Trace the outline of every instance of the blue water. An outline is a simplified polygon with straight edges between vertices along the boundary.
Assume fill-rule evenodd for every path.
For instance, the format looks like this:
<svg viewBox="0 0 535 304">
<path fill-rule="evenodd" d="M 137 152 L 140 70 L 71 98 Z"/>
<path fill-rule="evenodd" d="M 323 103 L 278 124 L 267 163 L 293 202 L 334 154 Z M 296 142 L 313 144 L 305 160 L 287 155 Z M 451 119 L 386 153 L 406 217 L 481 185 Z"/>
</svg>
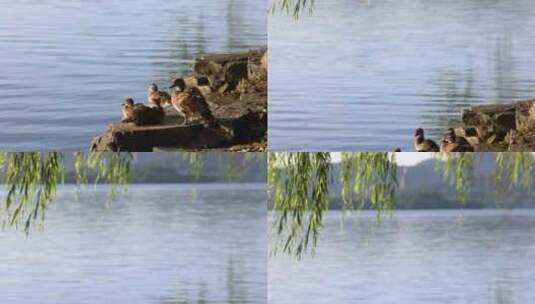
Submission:
<svg viewBox="0 0 535 304">
<path fill-rule="evenodd" d="M 190 70 L 191 60 L 203 53 L 237 51 L 267 44 L 266 0 L 212 0 L 194 1 L 180 0 L 170 1 L 156 0 L 134 1 L 30 0 L 20 1 L 0 0 L 0 150 L 74 150 L 87 149 L 91 140 L 105 129 L 109 123 L 120 119 L 120 104 L 125 96 L 132 96 L 141 101 L 146 100 L 146 88 L 152 81 L 166 88 L 172 79 Z"/>
<path fill-rule="evenodd" d="M 109 189 L 102 187 L 82 189 L 78 195 L 73 187 L 60 188 L 57 201 L 52 202 L 40 229 L 33 229 L 27 238 L 23 232 L 8 228 L 0 231 L 0 304 L 31 303 L 69 304 L 74 303 L 178 303 L 266 303 L 266 256 L 267 250 L 266 227 L 266 197 L 265 184 L 246 185 L 212 184 L 208 185 L 130 185 L 127 193 L 119 197 L 109 206 L 106 202 Z"/>
<path fill-rule="evenodd" d="M 460 303 L 483 304 L 531 303 L 535 297 L 535 292 L 532 287 L 535 276 L 535 210 L 466 210 L 421 210 L 417 211 L 395 211 L 393 218 L 385 217 L 377 227 L 375 213 L 366 211 L 348 218 L 341 224 L 341 212 L 329 211 L 321 229 L 315 256 L 305 255 L 301 261 L 284 255 L 271 256 L 268 263 L 268 285 L 269 303 L 279 304 L 314 303 L 423 304 L 433 303 L 440 304 Z"/>
<path fill-rule="evenodd" d="M 506 102 L 516 99 L 535 98 L 535 18 L 535 2 L 528 0 L 450 0 L 317 0 L 313 16 L 305 14 L 297 21 L 281 13 L 269 16 L 270 77 L 269 100 L 269 148 L 279 150 L 336 151 L 392 151 L 397 147 L 413 152 L 412 138 L 415 127 L 423 127 L 431 138 L 437 140 L 447 126 L 458 121 L 462 109 L 470 105 L 493 102 Z"/>
</svg>

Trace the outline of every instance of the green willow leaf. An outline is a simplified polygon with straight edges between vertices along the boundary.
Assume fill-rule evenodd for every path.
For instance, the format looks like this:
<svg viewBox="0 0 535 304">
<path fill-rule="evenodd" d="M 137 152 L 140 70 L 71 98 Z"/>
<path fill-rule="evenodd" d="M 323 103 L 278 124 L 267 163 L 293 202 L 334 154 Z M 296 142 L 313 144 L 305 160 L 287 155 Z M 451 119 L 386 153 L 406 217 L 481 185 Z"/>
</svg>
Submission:
<svg viewBox="0 0 535 304">
<path fill-rule="evenodd" d="M 330 153 L 281 152 L 268 154 L 268 205 L 271 212 L 273 225 L 270 237 L 271 253 L 276 255 L 280 252 L 300 258 L 307 250 L 314 254 L 325 213 L 328 209 L 332 170 Z M 340 169 L 339 176 L 341 184 L 340 194 L 343 210 L 362 209 L 376 210 L 378 223 L 383 210 L 395 210 L 395 201 L 398 185 L 395 153 L 340 152 Z M 442 172 L 446 186 L 452 187 L 461 209 L 469 198 L 474 182 L 474 170 L 476 157 L 490 154 L 465 153 L 434 153 L 436 169 Z M 530 188 L 534 159 L 532 153 L 500 153 L 496 155 L 495 177 L 496 183 L 509 187 L 516 186 L 526 188 Z"/>
<path fill-rule="evenodd" d="M 313 11 L 315 0 L 273 0 L 272 2 L 270 11 L 273 13 L 277 11 L 282 11 L 292 16 L 296 19 L 298 19 L 303 10 L 307 10 L 311 14 Z"/>
</svg>

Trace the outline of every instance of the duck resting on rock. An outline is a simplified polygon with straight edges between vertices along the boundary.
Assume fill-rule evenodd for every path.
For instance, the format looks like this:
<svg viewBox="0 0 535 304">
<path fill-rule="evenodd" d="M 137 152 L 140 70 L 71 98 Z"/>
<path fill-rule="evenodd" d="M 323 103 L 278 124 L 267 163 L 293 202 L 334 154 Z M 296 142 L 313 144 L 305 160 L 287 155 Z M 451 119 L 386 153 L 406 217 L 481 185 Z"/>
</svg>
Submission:
<svg viewBox="0 0 535 304">
<path fill-rule="evenodd" d="M 453 128 L 449 128 L 445 133 L 441 142 L 440 148 L 441 152 L 474 152 L 474 149 L 464 137 L 460 136 L 456 136 L 455 132 Z"/>
<path fill-rule="evenodd" d="M 415 132 L 414 139 L 414 145 L 417 152 L 439 152 L 439 147 L 434 141 L 429 139 L 425 139 L 424 132 L 425 131 L 421 128 L 417 128 Z"/>
<path fill-rule="evenodd" d="M 135 104 L 133 98 L 129 97 L 125 98 L 121 106 L 122 110 L 122 118 L 121 122 L 133 122 L 134 120 L 134 113 L 135 109 L 144 106 L 144 105 L 139 103 Z"/>
<path fill-rule="evenodd" d="M 126 98 L 122 105 L 122 113 L 123 117 L 122 122 L 133 122 L 137 126 L 152 125 L 156 125 L 162 123 L 165 116 L 165 112 L 160 103 L 160 99 L 154 99 L 155 107 L 149 107 L 139 103 L 135 104 L 133 98 Z"/>
</svg>

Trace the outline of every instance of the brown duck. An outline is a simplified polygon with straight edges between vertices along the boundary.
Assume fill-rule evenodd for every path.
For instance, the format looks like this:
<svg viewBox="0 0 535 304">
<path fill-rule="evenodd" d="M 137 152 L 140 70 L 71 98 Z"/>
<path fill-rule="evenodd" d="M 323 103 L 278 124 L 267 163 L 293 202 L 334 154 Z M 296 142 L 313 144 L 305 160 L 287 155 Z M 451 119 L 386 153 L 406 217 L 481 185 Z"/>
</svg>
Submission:
<svg viewBox="0 0 535 304">
<path fill-rule="evenodd" d="M 444 135 L 441 143 L 440 150 L 443 152 L 474 152 L 474 149 L 464 137 L 460 136 L 456 136 L 454 130 L 450 128 Z"/>
<path fill-rule="evenodd" d="M 425 139 L 424 132 L 425 131 L 421 128 L 417 128 L 415 132 L 415 136 L 414 142 L 415 148 L 417 152 L 439 152 L 439 147 L 434 141 L 429 139 Z"/>
<path fill-rule="evenodd" d="M 186 88 L 186 85 L 183 79 L 180 78 L 175 80 L 172 86 L 170 87 L 175 89 L 171 102 L 173 106 L 184 118 L 186 124 L 192 121 L 193 117 L 200 116 L 208 127 L 214 127 L 218 125 L 217 121 L 214 117 L 206 100 L 198 88 L 194 87 Z"/>
<path fill-rule="evenodd" d="M 121 106 L 122 110 L 122 118 L 121 122 L 133 122 L 134 120 L 134 113 L 136 108 L 142 107 L 145 105 L 141 104 L 134 104 L 134 100 L 130 97 L 126 98 L 125 98 Z"/>
<path fill-rule="evenodd" d="M 445 134 L 451 134 L 455 140 L 459 145 L 467 146 L 471 146 L 471 144 L 467 141 L 465 137 L 456 135 L 455 130 L 452 128 L 448 128 Z"/>
<path fill-rule="evenodd" d="M 133 98 L 127 98 L 123 103 L 122 107 L 122 111 L 123 117 L 122 122 L 134 122 L 136 126 L 150 125 L 154 125 L 162 123 L 165 115 L 164 110 L 161 106 L 159 99 L 155 100 L 155 107 L 149 107 L 139 103 L 135 104 Z"/>
<path fill-rule="evenodd" d="M 160 100 L 160 105 L 162 106 L 171 105 L 171 97 L 167 92 L 161 91 L 159 90 L 157 85 L 153 83 L 148 87 L 147 94 L 148 92 L 148 99 L 149 105 L 154 106 L 155 104 L 155 100 L 158 99 Z"/>
</svg>

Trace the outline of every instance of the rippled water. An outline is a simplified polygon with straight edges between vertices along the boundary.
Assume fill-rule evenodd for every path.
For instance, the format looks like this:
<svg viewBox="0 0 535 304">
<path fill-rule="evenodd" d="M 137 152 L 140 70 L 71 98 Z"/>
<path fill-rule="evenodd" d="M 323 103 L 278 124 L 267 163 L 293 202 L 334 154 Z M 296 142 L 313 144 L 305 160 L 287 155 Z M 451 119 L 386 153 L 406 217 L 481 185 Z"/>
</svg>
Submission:
<svg viewBox="0 0 535 304">
<path fill-rule="evenodd" d="M 118 120 L 120 116 L 120 103 L 125 96 L 133 96 L 141 101 L 146 97 L 146 87 L 152 81 L 166 88 L 173 77 L 189 71 L 191 60 L 202 53 L 236 51 L 267 44 L 266 0 L 232 0 L 172 1 L 152 0 L 138 1 L 26 0 L 22 1 L 0 0 L 0 140 L 2 149 L 19 150 L 52 149 L 87 149 L 92 138 L 102 132 L 110 122 Z"/>
<path fill-rule="evenodd" d="M 508 303 L 531 303 L 535 297 L 535 292 L 532 287 L 535 276 L 535 210 L 499 211 L 441 211 L 396 211 L 393 219 L 384 219 L 381 226 L 370 230 L 370 223 L 374 223 L 376 214 L 365 212 L 357 219 L 348 220 L 340 226 L 340 212 L 329 212 L 320 238 L 315 258 L 308 256 L 299 261 L 285 256 L 270 258 L 268 266 L 268 302 L 280 304 L 309 303 L 365 303 L 369 304 L 402 303 L 418 304 L 439 303 L 503 304 Z M 464 222 L 459 222 L 460 214 L 464 215 Z"/>
<path fill-rule="evenodd" d="M 345 151 L 350 150 L 372 150 L 391 151 L 396 147 L 412 151 L 412 137 L 414 128 L 422 126 L 436 141 L 446 125 L 458 119 L 461 109 L 469 105 L 522 98 L 535 97 L 535 18 L 535 2 L 528 0 L 503 0 L 491 1 L 469 0 L 324 0 L 316 2 L 316 9 L 313 16 L 304 15 L 298 22 L 280 13 L 269 17 L 270 76 L 269 119 L 270 148 L 276 149 Z"/>
<path fill-rule="evenodd" d="M 0 231 L 0 303 L 167 303 L 266 303 L 266 197 L 264 185 L 234 185 L 186 186 L 173 185 L 141 186 L 130 186 L 128 194 L 106 208 L 107 189 L 85 190 L 81 192 L 79 201 L 75 201 L 75 190 L 71 188 L 61 190 L 58 201 L 52 204 L 44 223 L 44 230 L 32 231 L 27 239 L 23 233 L 10 230 Z"/>
</svg>

